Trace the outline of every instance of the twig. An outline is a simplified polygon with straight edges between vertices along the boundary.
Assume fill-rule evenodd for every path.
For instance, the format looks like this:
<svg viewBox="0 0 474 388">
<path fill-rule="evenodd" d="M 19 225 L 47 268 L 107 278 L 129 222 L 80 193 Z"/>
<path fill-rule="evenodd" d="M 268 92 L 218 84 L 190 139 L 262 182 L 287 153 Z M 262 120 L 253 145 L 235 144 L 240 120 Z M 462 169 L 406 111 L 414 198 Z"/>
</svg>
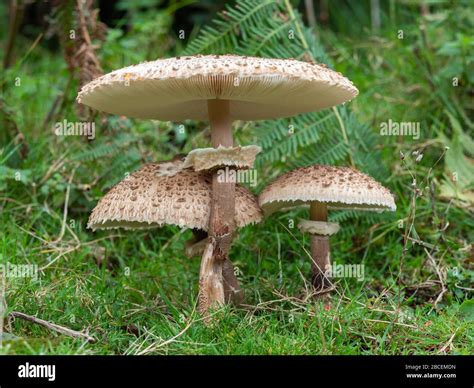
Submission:
<svg viewBox="0 0 474 388">
<path fill-rule="evenodd" d="M 47 130 L 49 124 L 56 115 L 57 107 L 61 104 L 62 106 L 62 101 L 64 97 L 64 92 L 59 92 L 52 104 L 50 109 L 47 114 L 43 123 L 43 130 Z"/>
<path fill-rule="evenodd" d="M 438 296 L 433 305 L 433 306 L 430 311 L 429 314 L 433 311 L 432 310 L 436 308 L 439 301 L 441 301 L 443 296 L 447 291 L 443 277 L 438 265 L 437 265 L 436 261 L 429 251 L 425 248 L 424 249 L 424 250 L 428 256 L 434 267 L 439 279 L 439 281 L 441 285 L 441 291 Z"/>
<path fill-rule="evenodd" d="M 305 0 L 306 15 L 307 17 L 308 23 L 313 30 L 313 31 L 316 29 L 317 25 L 315 14 L 314 5 L 312 0 Z"/>
<path fill-rule="evenodd" d="M 455 287 L 459 289 L 461 289 L 467 291 L 474 291 L 474 288 L 464 287 L 460 286 L 456 283 L 455 282 Z"/>
<path fill-rule="evenodd" d="M 19 207 L 26 207 L 30 205 L 28 204 L 23 204 L 23 203 L 12 198 L 6 197 L 0 197 L 0 201 L 6 202 L 10 202 L 19 205 Z"/>
<path fill-rule="evenodd" d="M 374 319 L 364 319 L 364 321 L 379 323 L 382 323 L 391 325 L 393 324 L 406 327 L 417 329 L 420 329 L 415 325 L 406 324 L 398 322 Z"/>
<path fill-rule="evenodd" d="M 51 165 L 46 173 L 42 178 L 37 185 L 38 187 L 42 185 L 47 181 L 48 181 L 52 174 L 59 170 L 63 165 L 64 165 L 66 156 L 69 151 L 66 151 L 64 154 Z"/>
<path fill-rule="evenodd" d="M 277 229 L 277 227 L 275 227 L 276 236 L 277 242 L 277 249 L 278 265 L 279 269 L 278 270 L 278 286 L 281 287 L 283 282 L 283 274 L 281 256 L 281 246 L 280 235 Z"/>
<path fill-rule="evenodd" d="M 180 231 L 167 240 L 165 244 L 160 248 L 157 254 L 159 256 L 164 252 L 167 250 L 168 246 L 169 246 L 182 236 L 186 231 L 186 229 L 180 229 Z"/>
<path fill-rule="evenodd" d="M 28 58 L 31 53 L 38 45 L 42 39 L 44 35 L 42 32 L 38 34 L 38 35 L 32 44 L 24 55 L 20 60 L 18 63 L 20 65 Z"/>
<path fill-rule="evenodd" d="M 419 239 L 414 238 L 410 236 L 406 237 L 415 244 L 425 247 L 423 248 L 429 248 L 433 250 L 434 251 L 439 251 L 439 248 L 435 245 L 425 242 Z"/>
<path fill-rule="evenodd" d="M 301 41 L 305 49 L 311 56 L 312 57 L 310 48 L 306 40 L 303 32 L 300 25 L 299 21 L 297 20 L 293 11 L 293 8 L 289 0 L 284 0 L 285 4 L 286 9 L 287 8 L 290 19 L 295 20 L 295 26 Z"/>
<path fill-rule="evenodd" d="M 15 318 L 19 318 L 42 326 L 52 330 L 70 337 L 77 338 L 82 338 L 86 339 L 89 343 L 97 342 L 94 338 L 90 336 L 86 333 L 81 332 L 70 329 L 51 322 L 46 321 L 36 317 L 19 312 L 13 311 L 9 315 Z"/>
<path fill-rule="evenodd" d="M 340 126 L 341 131 L 344 141 L 344 142 L 347 146 L 349 150 L 348 156 L 350 165 L 355 168 L 356 166 L 353 158 L 352 153 L 350 150 L 350 145 L 344 123 L 338 111 L 338 107 L 333 107 L 332 109 L 335 115 Z"/>
<path fill-rule="evenodd" d="M 457 333 L 458 329 L 456 329 L 456 330 L 449 339 L 447 343 L 440 349 L 438 353 L 446 353 L 446 350 L 451 347 L 453 341 Z"/>
<path fill-rule="evenodd" d="M 65 255 L 74 251 L 80 248 L 81 244 L 77 244 L 77 245 L 62 252 L 56 257 L 47 264 L 39 269 L 41 270 L 39 271 L 43 271 L 49 267 L 58 260 Z"/>
<path fill-rule="evenodd" d="M 322 342 L 323 352 L 326 353 L 327 353 L 327 346 L 325 337 L 324 330 L 322 326 L 320 315 L 321 315 L 321 306 L 319 306 L 319 310 L 320 310 L 318 314 L 316 314 L 318 326 L 319 327 L 321 342 Z"/>
<path fill-rule="evenodd" d="M 3 66 L 5 70 L 10 67 L 12 61 L 14 42 L 18 32 L 21 21 L 23 17 L 24 5 L 22 1 L 12 0 L 10 5 L 9 20 L 8 36 L 3 61 Z"/>
<path fill-rule="evenodd" d="M 174 336 L 165 341 L 158 344 L 154 344 L 154 343 L 151 344 L 146 348 L 138 353 L 137 355 L 145 355 L 160 348 L 169 344 L 173 342 L 178 338 L 184 334 L 191 326 L 194 322 L 195 321 L 189 321 L 185 327 L 178 333 Z"/>
<path fill-rule="evenodd" d="M 57 239 L 50 242 L 49 244 L 51 245 L 55 245 L 61 241 L 65 233 L 67 219 L 68 211 L 68 206 L 70 194 L 71 183 L 75 173 L 75 167 L 72 172 L 68 181 L 68 183 L 66 191 L 65 199 L 63 211 L 63 217 L 61 229 L 60 233 Z"/>
<path fill-rule="evenodd" d="M 193 319 L 196 311 L 197 303 L 195 303 L 192 310 L 188 321 L 183 329 L 175 335 L 168 339 L 162 342 L 157 344 L 153 343 L 146 347 L 145 349 L 141 350 L 139 345 L 135 353 L 137 355 L 145 355 L 149 353 L 157 350 L 171 343 L 176 341 L 176 339 L 180 337 L 195 323 L 200 321 L 204 321 L 208 318 L 220 312 L 221 309 L 217 310 L 210 314 L 206 317 L 201 317 L 197 319 Z"/>
</svg>

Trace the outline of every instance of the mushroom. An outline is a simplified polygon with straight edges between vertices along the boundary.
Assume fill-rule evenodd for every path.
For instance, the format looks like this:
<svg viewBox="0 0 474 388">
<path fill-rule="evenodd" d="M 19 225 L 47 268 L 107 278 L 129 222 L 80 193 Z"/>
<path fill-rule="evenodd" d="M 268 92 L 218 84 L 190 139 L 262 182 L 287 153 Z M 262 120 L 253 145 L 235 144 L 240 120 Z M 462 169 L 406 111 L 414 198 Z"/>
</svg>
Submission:
<svg viewBox="0 0 474 388">
<path fill-rule="evenodd" d="M 269 215 L 277 211 L 310 204 L 310 219 L 301 221 L 298 226 L 301 231 L 311 234 L 312 280 L 313 286 L 318 290 L 326 289 L 331 285 L 329 273 L 331 267 L 329 237 L 339 231 L 339 225 L 328 221 L 328 209 L 334 210 L 341 209 L 379 211 L 389 210 L 394 211 L 396 207 L 393 196 L 390 191 L 369 176 L 353 168 L 318 165 L 313 165 L 308 167 L 298 168 L 280 176 L 267 186 L 259 196 L 259 203 L 265 214 Z"/>
<path fill-rule="evenodd" d="M 190 169 L 183 169 L 176 172 L 170 172 L 178 169 L 179 161 L 159 163 L 151 163 L 145 165 L 114 186 L 98 203 L 92 212 L 87 227 L 94 230 L 122 228 L 127 229 L 142 229 L 160 227 L 166 225 L 176 225 L 182 228 L 191 228 L 197 240 L 194 245 L 195 254 L 203 251 L 202 242 L 206 240 L 210 216 L 211 192 L 211 178 L 207 172 L 196 172 Z M 260 222 L 262 218 L 262 213 L 253 194 L 244 187 L 236 185 L 235 225 L 239 228 Z M 235 277 L 231 263 L 224 263 L 225 271 L 231 271 L 224 280 L 225 300 L 231 299 L 238 303 L 242 301 L 243 295 Z"/>
<path fill-rule="evenodd" d="M 357 95 L 358 91 L 348 79 L 324 66 L 290 59 L 277 59 L 244 57 L 233 55 L 198 55 L 157 60 L 117 70 L 96 79 L 83 87 L 78 96 L 78 102 L 105 112 L 144 119 L 172 120 L 176 121 L 188 119 L 205 120 L 210 122 L 212 147 L 233 148 L 232 120 L 255 120 L 279 118 L 327 108 L 349 101 Z M 214 304 L 224 304 L 222 267 L 227 259 L 235 226 L 235 182 L 221 182 L 214 168 L 212 178 L 212 197 L 209 224 L 209 243 L 202 257 L 200 279 L 200 311 L 205 311 Z"/>
</svg>

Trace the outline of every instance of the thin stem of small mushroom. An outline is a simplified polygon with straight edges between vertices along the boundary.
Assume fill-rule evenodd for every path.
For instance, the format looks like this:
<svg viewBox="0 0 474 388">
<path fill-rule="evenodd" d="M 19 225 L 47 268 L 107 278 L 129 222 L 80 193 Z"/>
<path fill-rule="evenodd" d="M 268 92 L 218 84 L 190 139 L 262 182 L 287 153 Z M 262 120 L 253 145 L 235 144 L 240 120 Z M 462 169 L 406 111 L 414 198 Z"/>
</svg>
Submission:
<svg viewBox="0 0 474 388">
<path fill-rule="evenodd" d="M 312 283 L 316 290 L 321 290 L 331 286 L 331 282 L 326 272 L 331 267 L 330 256 L 330 249 L 329 236 L 313 235 L 311 237 L 312 274 Z M 327 222 L 328 218 L 328 214 L 327 205 L 323 203 L 314 201 L 310 205 L 310 219 L 313 221 L 318 221 Z"/>
<path fill-rule="evenodd" d="M 231 245 L 233 232 L 235 228 L 235 182 L 220 182 L 218 173 L 214 171 L 212 179 L 212 192 L 209 228 L 209 244 L 213 245 L 212 253 L 209 257 L 209 250 L 205 250 L 201 266 L 200 281 L 200 312 L 205 314 L 214 304 L 221 305 L 227 302 L 224 293 L 224 264 L 228 257 L 228 253 Z M 230 115 L 230 104 L 228 100 L 216 100 L 208 100 L 208 109 L 211 131 L 211 141 L 214 148 L 221 146 L 228 147 L 234 146 L 231 126 L 232 122 Z"/>
</svg>

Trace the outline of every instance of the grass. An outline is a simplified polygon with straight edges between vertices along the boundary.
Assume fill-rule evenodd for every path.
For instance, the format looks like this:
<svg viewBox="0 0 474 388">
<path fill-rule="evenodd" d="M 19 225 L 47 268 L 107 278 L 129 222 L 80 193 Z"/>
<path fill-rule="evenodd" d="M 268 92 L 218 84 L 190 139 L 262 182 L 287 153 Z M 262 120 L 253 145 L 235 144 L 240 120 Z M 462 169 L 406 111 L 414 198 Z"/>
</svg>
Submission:
<svg viewBox="0 0 474 388">
<path fill-rule="evenodd" d="M 435 55 L 437 47 L 419 47 L 420 36 L 401 43 L 389 30 L 377 40 L 348 33 L 334 37 L 329 31 L 322 38 L 339 69 L 359 86 L 361 94 L 352 104 L 359 120 L 368 122 L 377 132 L 380 120 L 421 121 L 425 130 L 422 139 L 380 138 L 383 160 L 392 173 L 384 183 L 397 195 L 397 213 L 355 218 L 336 213 L 343 230 L 332 238 L 333 262 L 365 265 L 364 281 L 348 278 L 339 279 L 331 297 L 313 299 L 306 280 L 309 273 L 309 239 L 290 227 L 291 221 L 305 216 L 304 210 L 275 215 L 259 225 L 243 228 L 230 253 L 247 296 L 242 309 L 228 307 L 215 312 L 213 326 L 205 326 L 196 311 L 199 258 L 189 259 L 184 255 L 184 243 L 192 234 L 173 227 L 137 232 L 118 231 L 93 233 L 85 227 L 90 210 L 110 186 L 142 163 L 170 158 L 177 152 L 207 145 L 206 129 L 201 123 L 186 123 L 188 135 L 179 140 L 175 124 L 133 121 L 122 118 L 98 118 L 97 139 L 89 145 L 85 139 L 58 137 L 42 125 L 56 95 L 67 87 L 69 76 L 60 54 L 37 45 L 24 60 L 5 72 L 3 96 L 13 111 L 12 117 L 25 139 L 13 136 L 1 145 L 0 214 L 0 258 L 10 263 L 39 265 L 39 278 L 6 278 L 7 311 L 20 311 L 75 330 L 85 330 L 97 340 L 94 344 L 70 338 L 20 319 L 5 320 L 6 339 L 0 349 L 1 354 L 471 354 L 474 347 L 474 323 L 465 312 L 473 295 L 474 274 L 472 256 L 473 223 L 472 206 L 454 197 L 441 197 L 440 187 L 452 171 L 444 158 L 445 144 L 436 139 L 438 129 L 452 139 L 453 132 L 446 126 L 447 111 L 454 115 L 468 134 L 472 124 L 468 119 L 469 94 L 462 89 L 453 90 L 444 80 L 424 73 L 426 60 L 435 74 L 447 73 L 461 58 Z M 108 59 L 104 68 L 120 67 L 128 54 L 117 55 L 114 41 L 104 48 Z M 66 90 L 63 117 L 74 121 L 74 83 Z M 252 140 L 252 131 L 237 131 L 238 142 L 248 145 Z M 413 202 L 412 174 L 423 193 Z M 17 51 L 26 53 L 32 42 L 21 40 Z M 410 154 L 420 149 L 425 155 L 418 164 Z M 23 144 L 29 148 L 25 159 L 18 154 Z M 417 30 L 419 20 L 408 26 L 407 33 Z M 19 87 L 10 85 L 17 75 L 22 79 Z M 448 30 L 448 20 L 436 27 Z M 404 236 L 415 238 L 404 244 Z M 435 93 L 427 78 L 436 84 Z M 400 151 L 406 155 L 405 161 L 399 158 Z M 120 139 L 125 132 L 130 138 Z"/>
<path fill-rule="evenodd" d="M 351 262 L 363 261 L 371 271 L 362 283 L 352 279 L 339 282 L 336 293 L 329 299 L 314 301 L 305 289 L 305 275 L 309 270 L 308 260 L 302 254 L 302 241 L 289 240 L 286 233 L 279 231 L 281 243 L 290 247 L 280 258 L 266 246 L 276 237 L 270 230 L 282 228 L 268 220 L 254 243 L 251 228 L 243 231 L 232 252 L 240 272 L 240 279 L 246 290 L 246 306 L 240 310 L 228 308 L 218 312 L 212 328 L 205 326 L 195 312 L 199 260 L 186 258 L 183 254 L 183 242 L 190 233 L 170 228 L 157 233 L 144 232 L 122 233 L 102 233 L 93 236 L 81 229 L 75 233 L 81 245 L 67 234 L 51 256 L 53 260 L 48 261 L 42 242 L 36 237 L 21 232 L 3 212 L 2 225 L 9 225 L 1 246 L 3 252 L 18 252 L 14 262 L 34 262 L 47 267 L 38 279 L 16 279 L 7 282 L 7 300 L 11 310 L 25 312 L 76 330 L 86 330 L 98 340 L 93 344 L 57 335 L 43 328 L 17 319 L 6 326 L 7 330 L 20 338 L 6 343 L 2 349 L 3 354 L 277 354 L 414 354 L 439 353 L 469 354 L 472 350 L 472 324 L 459 315 L 459 303 L 446 303 L 436 311 L 430 303 L 419 303 L 417 292 L 427 292 L 421 289 L 409 296 L 404 293 L 398 315 L 397 276 L 389 260 L 398 254 L 396 245 L 386 240 L 386 248 L 371 247 L 367 253 L 345 254 L 350 248 L 343 243 L 334 243 L 334 258 L 344 260 L 352 256 Z M 21 227 L 37 236 L 45 236 L 45 230 L 55 230 L 48 223 L 60 225 L 60 214 L 43 216 L 32 219 L 25 210 Z M 53 261 L 62 251 L 76 247 L 74 251 Z M 433 299 L 437 291 L 429 289 Z"/>
<path fill-rule="evenodd" d="M 87 328 L 99 341 L 95 344 L 85 344 L 81 341 L 56 336 L 41 328 L 17 320 L 12 324 L 14 333 L 26 338 L 9 342 L 1 351 L 8 354 L 95 354 L 138 354 L 143 351 L 160 354 L 387 354 L 442 353 L 445 346 L 456 353 L 467 354 L 472 350 L 472 335 L 469 324 L 457 315 L 457 306 L 448 306 L 440 312 L 430 312 L 431 306 L 412 306 L 413 299 L 407 298 L 402 305 L 398 322 L 393 322 L 397 305 L 397 296 L 395 290 L 386 290 L 382 293 L 372 287 L 373 281 L 338 285 L 339 293 L 329 301 L 304 301 L 304 294 L 295 299 L 288 296 L 301 294 L 303 279 L 299 276 L 299 263 L 283 264 L 283 286 L 275 290 L 279 278 L 276 260 L 268 260 L 267 265 L 262 265 L 268 254 L 257 245 L 248 247 L 238 244 L 233 253 L 243 263 L 251 263 L 243 269 L 242 283 L 246 285 L 247 305 L 243 311 L 228 309 L 219 314 L 218 320 L 212 328 L 204 326 L 195 313 L 196 277 L 199 261 L 190 261 L 182 255 L 182 244 L 176 243 L 164 256 L 160 250 L 163 244 L 140 232 L 128 238 L 117 237 L 101 243 L 95 242 L 51 266 L 38 281 L 25 280 L 9 286 L 8 300 L 13 300 L 12 309 L 27 312 L 62 325 L 78 329 Z M 105 246 L 106 250 L 113 249 L 125 262 L 123 266 L 118 263 L 99 266 L 92 260 L 101 254 L 93 251 Z M 136 247 L 129 240 L 142 242 Z M 176 336 L 175 340 L 163 345 L 165 341 Z M 86 234 L 77 237 L 87 240 Z"/>
</svg>

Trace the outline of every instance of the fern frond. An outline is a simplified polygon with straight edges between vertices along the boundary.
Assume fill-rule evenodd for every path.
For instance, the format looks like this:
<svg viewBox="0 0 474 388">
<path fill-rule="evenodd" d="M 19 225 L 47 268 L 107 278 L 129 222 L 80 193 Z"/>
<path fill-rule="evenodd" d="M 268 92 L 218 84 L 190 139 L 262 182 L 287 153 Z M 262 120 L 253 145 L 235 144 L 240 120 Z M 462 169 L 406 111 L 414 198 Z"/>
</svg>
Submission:
<svg viewBox="0 0 474 388">
<path fill-rule="evenodd" d="M 218 15 L 211 25 L 204 27 L 201 31 L 199 36 L 191 42 L 183 53 L 183 55 L 190 55 L 199 53 L 204 54 L 226 54 L 230 52 L 237 52 L 236 48 L 239 46 L 239 40 L 248 40 L 250 28 L 257 27 L 263 23 L 265 19 L 270 18 L 277 7 L 277 5 L 274 0 L 241 0 L 233 7 L 226 4 L 226 10 L 218 14 Z M 232 46 L 232 50 L 228 49 Z"/>
<path fill-rule="evenodd" d="M 135 171 L 140 167 L 141 161 L 141 155 L 137 148 L 133 147 L 123 151 L 113 158 L 107 169 L 103 170 L 102 176 L 109 178 L 103 183 L 103 188 L 107 188 L 111 187 L 120 181 L 124 179 L 127 173 L 131 173 Z"/>
<path fill-rule="evenodd" d="M 348 149 L 347 145 L 335 136 L 326 136 L 315 146 L 302 150 L 302 157 L 294 162 L 294 167 L 301 167 L 313 164 L 321 164 L 328 165 L 342 162 L 348 156 Z"/>
<path fill-rule="evenodd" d="M 283 157 L 295 155 L 299 150 L 310 145 L 317 143 L 320 137 L 320 133 L 330 128 L 333 118 L 331 115 L 305 114 L 286 119 L 281 119 L 273 122 L 269 121 L 259 123 L 256 128 L 256 133 L 259 145 L 262 147 L 263 151 L 257 159 L 257 166 L 267 163 L 271 163 L 281 159 Z"/>
<path fill-rule="evenodd" d="M 128 134 L 123 134 L 108 142 L 96 144 L 94 141 L 91 145 L 89 145 L 85 151 L 82 151 L 72 156 L 72 160 L 81 162 L 84 161 L 92 161 L 96 160 L 100 158 L 109 157 L 116 155 L 123 149 L 128 146 L 132 142 L 137 140 L 134 137 Z"/>
</svg>

